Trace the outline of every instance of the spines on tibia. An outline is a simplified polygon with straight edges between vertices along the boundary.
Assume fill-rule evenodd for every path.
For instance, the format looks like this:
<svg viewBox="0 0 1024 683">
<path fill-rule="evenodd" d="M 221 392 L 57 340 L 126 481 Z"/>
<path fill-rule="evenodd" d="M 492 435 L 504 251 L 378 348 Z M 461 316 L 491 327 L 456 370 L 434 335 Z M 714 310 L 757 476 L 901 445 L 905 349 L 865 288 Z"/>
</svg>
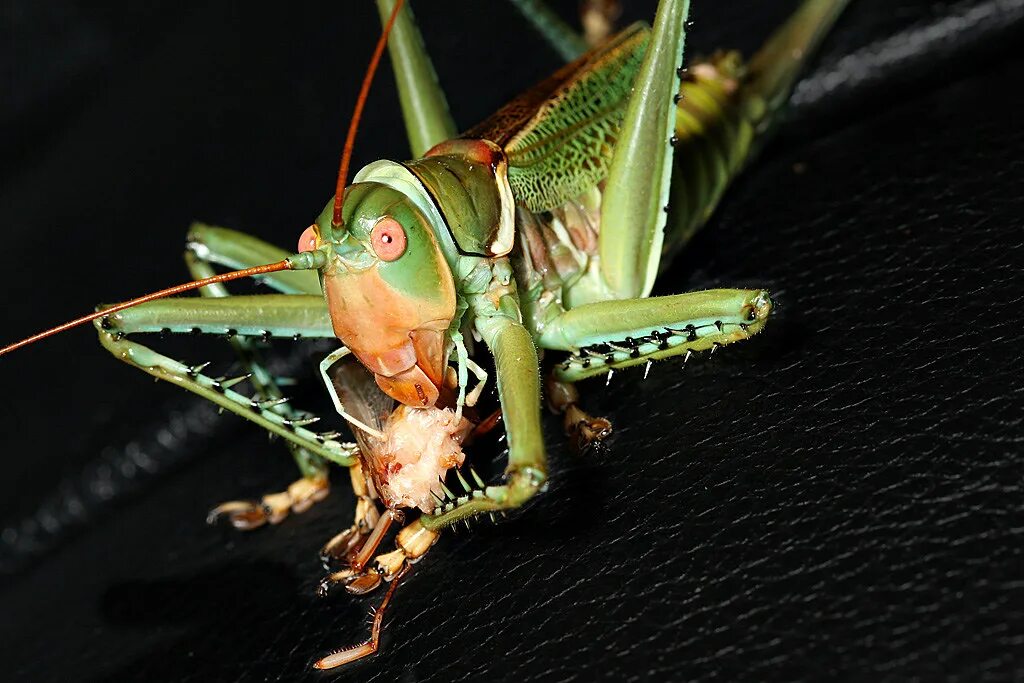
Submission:
<svg viewBox="0 0 1024 683">
<path fill-rule="evenodd" d="M 101 344 L 117 358 L 155 377 L 177 385 L 210 401 L 222 408 L 254 422 L 271 434 L 279 436 L 330 461 L 349 467 L 357 459 L 356 445 L 338 441 L 336 433 L 318 433 L 306 428 L 320 419 L 308 414 L 275 410 L 288 399 L 282 398 L 265 399 L 243 395 L 233 388 L 249 378 L 243 375 L 229 378 L 208 376 L 203 372 L 209 363 L 190 366 L 167 357 L 141 344 L 126 339 L 122 332 L 105 330 L 101 321 L 95 321 Z"/>
<path fill-rule="evenodd" d="M 747 307 L 733 315 L 722 315 L 713 319 L 696 319 L 654 327 L 645 333 L 625 336 L 583 346 L 554 368 L 554 374 L 557 380 L 572 382 L 608 373 L 614 370 L 650 363 L 654 361 L 704 351 L 713 351 L 719 347 L 750 338 L 762 330 L 773 309 L 773 303 L 766 292 L 760 292 Z"/>
</svg>

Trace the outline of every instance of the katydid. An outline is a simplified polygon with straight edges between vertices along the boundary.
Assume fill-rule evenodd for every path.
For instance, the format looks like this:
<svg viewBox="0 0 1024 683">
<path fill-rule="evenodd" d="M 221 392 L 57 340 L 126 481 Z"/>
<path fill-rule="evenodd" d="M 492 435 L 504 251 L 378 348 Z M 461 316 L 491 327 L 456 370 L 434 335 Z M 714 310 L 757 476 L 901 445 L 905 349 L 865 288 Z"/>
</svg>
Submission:
<svg viewBox="0 0 1024 683">
<path fill-rule="evenodd" d="M 575 381 L 746 340 L 763 330 L 774 304 L 764 289 L 722 289 L 649 297 L 660 268 L 705 223 L 728 185 L 762 143 L 782 108 L 804 61 L 840 16 L 845 0 L 807 0 L 746 65 L 731 51 L 682 67 L 688 0 L 661 0 L 652 27 L 636 23 L 586 51 L 588 43 L 535 0 L 513 1 L 570 63 L 469 130 L 458 135 L 409 7 L 400 0 L 376 0 L 384 25 L 346 140 L 335 194 L 289 252 L 232 230 L 197 224 L 188 232 L 188 267 L 195 281 L 110 307 L 1 349 L 1 354 L 76 325 L 92 321 L 105 348 L 131 366 L 187 389 L 285 439 L 303 476 L 285 491 L 254 502 L 232 501 L 214 509 L 242 530 L 280 521 L 291 511 L 300 512 L 327 495 L 329 463 L 347 467 L 358 499 L 355 524 L 327 543 L 324 557 L 347 565 L 324 579 L 360 594 L 391 580 L 387 603 L 400 576 L 434 544 L 442 528 L 470 517 L 517 508 L 545 488 L 548 475 L 541 425 L 543 382 L 550 407 L 563 414 L 566 432 L 584 446 L 607 437 L 612 424 L 582 410 Z M 336 432 L 313 431 L 316 418 L 292 407 L 258 358 L 258 341 L 271 337 L 336 338 L 343 344 L 319 368 L 335 407 L 354 431 L 356 443 L 342 442 Z M 348 166 L 361 109 L 384 47 L 389 48 L 413 160 L 372 162 L 348 178 Z M 472 356 L 484 348 L 490 352 L 509 451 L 502 482 L 487 485 L 472 469 L 461 472 L 463 442 L 477 427 L 474 406 L 490 376 Z M 150 332 L 228 334 L 248 372 L 235 378 L 214 378 L 128 338 Z M 375 652 L 383 611 L 379 611 L 370 641 L 321 659 L 317 668 L 335 667 Z M 224 281 L 259 276 L 276 294 L 230 296 Z M 397 533 L 397 550 L 374 557 L 389 527 L 417 509 L 423 512 Z M 542 382 L 541 352 L 566 352 Z M 454 468 L 462 488 L 453 493 L 443 479 Z M 167 297 L 198 288 L 199 298 Z M 604 35 L 604 29 L 590 27 L 591 43 Z M 218 275 L 215 266 L 239 269 Z"/>
</svg>

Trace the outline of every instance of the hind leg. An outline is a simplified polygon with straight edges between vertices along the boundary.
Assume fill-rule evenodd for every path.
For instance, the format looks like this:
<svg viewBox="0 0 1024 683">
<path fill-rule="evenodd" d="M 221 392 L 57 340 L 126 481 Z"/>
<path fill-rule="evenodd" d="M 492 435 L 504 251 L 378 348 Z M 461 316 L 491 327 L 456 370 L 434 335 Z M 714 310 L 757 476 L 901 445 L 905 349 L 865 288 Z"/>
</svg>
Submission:
<svg viewBox="0 0 1024 683">
<path fill-rule="evenodd" d="M 570 437 L 572 445 L 577 452 L 583 453 L 593 446 L 603 441 L 612 434 L 612 424 L 607 418 L 595 417 L 586 412 L 579 404 L 580 398 L 578 391 L 573 383 L 557 379 L 554 372 L 547 376 L 545 391 L 549 408 L 556 413 L 564 416 L 563 423 L 565 434 Z"/>
<path fill-rule="evenodd" d="M 606 419 L 592 417 L 579 406 L 579 396 L 572 382 L 606 373 L 609 379 L 615 370 L 643 364 L 647 373 L 653 361 L 681 355 L 688 359 L 690 354 L 746 339 L 761 330 L 772 309 L 771 300 L 763 290 L 710 290 L 673 296 L 614 301 L 583 305 L 566 312 L 548 324 L 542 336 L 541 347 L 572 351 L 571 357 L 554 367 L 548 382 L 548 400 L 553 409 L 565 415 L 565 428 L 577 449 L 583 450 L 601 441 L 611 433 L 611 423 Z"/>
<path fill-rule="evenodd" d="M 571 382 L 671 357 L 706 351 L 749 338 L 764 327 L 773 305 L 766 291 L 722 289 L 668 296 L 603 302 L 583 305 L 562 314 L 546 327 L 540 341 L 541 347 L 573 352 L 568 359 L 554 368 L 555 379 Z"/>
<path fill-rule="evenodd" d="M 599 240 L 600 274 L 610 294 L 623 299 L 647 296 L 652 288 L 661 257 L 672 168 L 672 139 L 676 109 L 674 98 L 680 86 L 679 72 L 689 6 L 688 0 L 661 0 L 647 50 L 628 102 L 609 171 L 602 205 Z"/>
</svg>

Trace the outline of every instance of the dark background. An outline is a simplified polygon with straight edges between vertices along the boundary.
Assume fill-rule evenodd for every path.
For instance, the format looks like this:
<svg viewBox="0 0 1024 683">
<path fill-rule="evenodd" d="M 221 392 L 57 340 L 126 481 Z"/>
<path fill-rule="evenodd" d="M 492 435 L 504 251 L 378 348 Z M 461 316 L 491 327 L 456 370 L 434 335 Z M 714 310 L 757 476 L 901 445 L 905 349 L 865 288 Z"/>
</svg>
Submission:
<svg viewBox="0 0 1024 683">
<path fill-rule="evenodd" d="M 854 678 L 1004 680 L 1024 678 L 1024 485 L 1021 375 L 1022 237 L 1022 1 L 855 0 L 795 94 L 791 121 L 725 199 L 717 216 L 658 285 L 661 293 L 715 286 L 768 286 L 784 306 L 761 337 L 705 359 L 657 364 L 645 382 L 638 371 L 584 384 L 590 409 L 613 419 L 617 430 L 608 450 L 582 458 L 571 455 L 554 417 L 548 420 L 551 490 L 507 523 L 446 535 L 398 591 L 378 657 L 329 675 L 308 666 L 330 649 L 364 638 L 370 598 L 315 597 L 320 543 L 350 523 L 352 500 L 343 474 L 329 501 L 276 527 L 245 534 L 203 524 L 206 510 L 220 501 L 278 489 L 296 475 L 285 449 L 250 427 L 112 360 L 83 328 L 0 360 L 0 571 L 0 658 L 4 680 L 578 680 Z M 347 119 L 379 26 L 370 0 L 259 7 L 251 3 L 151 2 L 147 6 L 13 1 L 4 4 L 5 99 L 0 105 L 0 226 L 4 239 L 4 342 L 115 301 L 181 281 L 183 234 L 193 218 L 244 229 L 289 248 L 330 196 Z M 460 128 L 470 126 L 560 63 L 505 2 L 416 2 L 421 26 Z M 694 2 L 689 54 L 758 43 L 795 2 Z M 386 60 L 368 105 L 355 163 L 408 154 Z M 304 380 L 303 406 L 323 404 L 312 373 L 319 345 L 275 345 L 279 367 Z M 167 341 L 163 347 L 228 368 L 231 357 L 223 343 Z M 653 2 L 629 3 L 629 18 L 653 16 Z"/>
</svg>

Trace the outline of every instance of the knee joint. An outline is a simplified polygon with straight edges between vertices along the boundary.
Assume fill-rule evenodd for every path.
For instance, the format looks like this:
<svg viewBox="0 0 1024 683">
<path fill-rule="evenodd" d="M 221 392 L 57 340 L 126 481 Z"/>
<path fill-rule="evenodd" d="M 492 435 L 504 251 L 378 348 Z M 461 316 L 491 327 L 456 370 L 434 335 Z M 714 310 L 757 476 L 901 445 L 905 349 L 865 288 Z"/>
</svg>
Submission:
<svg viewBox="0 0 1024 683">
<path fill-rule="evenodd" d="M 523 467 L 510 473 L 507 488 L 507 504 L 511 507 L 518 507 L 538 493 L 547 489 L 547 476 L 545 472 L 535 467 Z"/>
</svg>

